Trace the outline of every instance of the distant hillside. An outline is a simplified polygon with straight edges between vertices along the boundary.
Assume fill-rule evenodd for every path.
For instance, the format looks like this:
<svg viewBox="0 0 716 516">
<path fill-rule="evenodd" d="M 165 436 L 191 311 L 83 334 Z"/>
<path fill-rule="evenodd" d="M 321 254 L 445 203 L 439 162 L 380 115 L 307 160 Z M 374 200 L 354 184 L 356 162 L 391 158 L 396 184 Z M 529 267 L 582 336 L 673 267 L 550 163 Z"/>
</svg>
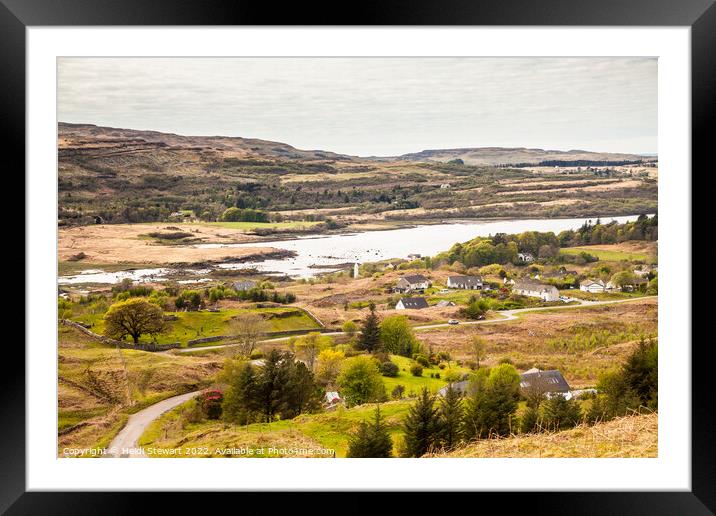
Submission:
<svg viewBox="0 0 716 516">
<path fill-rule="evenodd" d="M 424 219 L 511 217 L 569 217 L 621 215 L 656 212 L 657 188 L 656 169 L 642 166 L 561 170 L 551 166 L 539 171 L 512 167 L 497 167 L 493 164 L 560 159 L 631 159 L 635 155 L 615 155 L 575 151 L 568 153 L 522 149 L 468 149 L 429 151 L 396 158 L 363 158 L 319 150 L 301 150 L 284 143 L 237 137 L 213 136 L 187 136 L 151 131 L 113 128 L 84 124 L 58 123 L 58 162 L 59 224 L 72 224 L 173 221 L 197 219 L 214 222 L 229 207 L 270 212 L 273 220 L 319 221 L 329 217 L 347 224 Z M 464 163 L 446 163 L 460 156 Z M 475 164 L 478 155 L 484 164 Z"/>
<path fill-rule="evenodd" d="M 59 138 L 58 145 L 60 156 L 71 156 L 78 152 L 92 151 L 96 155 L 101 155 L 134 152 L 145 150 L 161 149 L 172 150 L 215 151 L 230 153 L 235 157 L 262 157 L 309 160 L 333 159 L 338 160 L 350 160 L 351 157 L 334 153 L 315 150 L 300 150 L 283 143 L 237 137 L 215 136 L 184 136 L 163 132 L 102 127 L 90 124 L 74 124 L 59 122 L 58 127 Z"/>
<path fill-rule="evenodd" d="M 427 161 L 446 162 L 460 158 L 465 164 L 482 166 L 493 165 L 539 164 L 543 162 L 554 161 L 562 161 L 569 162 L 574 161 L 597 162 L 626 162 L 649 161 L 655 159 L 635 154 L 607 153 L 578 150 L 565 151 L 521 148 L 482 147 L 484 148 L 469 148 L 426 150 L 419 152 L 402 155 L 397 158 L 413 161 Z"/>
</svg>

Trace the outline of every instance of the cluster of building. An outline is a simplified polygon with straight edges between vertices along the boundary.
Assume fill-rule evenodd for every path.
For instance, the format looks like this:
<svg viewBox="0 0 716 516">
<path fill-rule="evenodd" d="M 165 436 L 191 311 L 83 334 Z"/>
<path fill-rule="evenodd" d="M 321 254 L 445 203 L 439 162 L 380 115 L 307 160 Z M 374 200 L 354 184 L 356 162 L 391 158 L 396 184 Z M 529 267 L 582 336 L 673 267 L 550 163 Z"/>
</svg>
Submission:
<svg viewBox="0 0 716 516">
<path fill-rule="evenodd" d="M 429 279 L 423 275 L 419 274 L 402 276 L 397 282 L 393 291 L 397 293 L 406 294 L 424 294 L 425 290 L 431 287 L 431 283 Z M 447 287 L 452 289 L 475 290 L 482 290 L 484 287 L 483 277 L 478 276 L 455 275 L 457 276 L 449 276 L 447 280 Z M 427 300 L 423 297 L 403 297 L 396 305 L 396 310 L 411 309 L 419 309 L 428 308 Z M 440 301 L 437 306 L 443 307 L 455 305 L 450 301 Z"/>
</svg>

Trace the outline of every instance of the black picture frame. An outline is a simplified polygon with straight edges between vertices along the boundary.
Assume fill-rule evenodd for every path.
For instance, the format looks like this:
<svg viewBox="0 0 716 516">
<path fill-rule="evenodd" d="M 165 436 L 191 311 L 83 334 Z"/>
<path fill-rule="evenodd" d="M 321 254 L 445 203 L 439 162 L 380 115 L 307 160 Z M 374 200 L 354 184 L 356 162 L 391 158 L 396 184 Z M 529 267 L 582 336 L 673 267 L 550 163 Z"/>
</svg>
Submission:
<svg viewBox="0 0 716 516">
<path fill-rule="evenodd" d="M 32 26 L 194 25 L 436 25 L 459 26 L 473 25 L 598 26 L 691 26 L 692 134 L 692 168 L 707 171 L 712 146 L 708 129 L 715 126 L 716 86 L 716 6 L 712 0 L 544 0 L 540 2 L 524 0 L 392 1 L 343 4 L 323 2 L 275 4 L 243 1 L 145 0 L 0 0 L 0 97 L 3 146 L 19 170 L 25 168 L 25 28 Z M 509 497 L 510 509 L 567 514 L 713 514 L 716 509 L 716 454 L 711 430 L 714 396 L 709 373 L 708 346 L 692 346 L 692 490 L 688 492 L 620 492 L 480 493 L 480 504 L 485 510 L 496 497 Z M 140 493 L 25 492 L 25 357 L 23 348 L 7 341 L 3 351 L 6 366 L 0 376 L 0 410 L 4 417 L 0 429 L 0 510 L 10 514 L 129 514 L 145 503 Z M 203 495 L 192 496 L 188 493 L 163 493 L 162 513 L 180 508 L 184 512 L 195 504 L 208 508 Z M 375 509 L 369 498 L 351 496 L 351 504 L 340 512 L 351 513 Z M 274 512 L 282 499 L 271 494 L 271 506 L 255 512 Z M 412 498 L 422 504 L 422 494 Z"/>
</svg>

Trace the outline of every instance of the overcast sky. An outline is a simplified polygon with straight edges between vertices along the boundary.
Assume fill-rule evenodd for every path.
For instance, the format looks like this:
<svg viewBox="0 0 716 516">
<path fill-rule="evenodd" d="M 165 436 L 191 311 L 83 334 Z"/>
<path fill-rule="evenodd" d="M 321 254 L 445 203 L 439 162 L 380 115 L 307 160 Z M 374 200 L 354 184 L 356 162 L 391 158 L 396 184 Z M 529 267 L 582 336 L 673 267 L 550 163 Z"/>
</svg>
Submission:
<svg viewBox="0 0 716 516">
<path fill-rule="evenodd" d="M 58 120 L 134 129 L 145 129 L 189 135 L 219 135 L 258 138 L 286 143 L 302 149 L 319 149 L 355 155 L 395 155 L 427 149 L 493 146 L 642 153 L 657 153 L 657 59 L 651 58 L 84 58 L 62 58 L 58 60 Z"/>
</svg>

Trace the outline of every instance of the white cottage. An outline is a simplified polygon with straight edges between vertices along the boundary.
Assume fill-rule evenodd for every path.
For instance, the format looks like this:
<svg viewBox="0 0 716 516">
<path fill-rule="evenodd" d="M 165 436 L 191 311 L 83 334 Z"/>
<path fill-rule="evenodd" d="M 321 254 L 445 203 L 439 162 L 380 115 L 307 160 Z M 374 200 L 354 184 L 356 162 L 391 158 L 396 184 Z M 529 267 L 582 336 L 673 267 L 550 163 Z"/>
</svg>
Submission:
<svg viewBox="0 0 716 516">
<path fill-rule="evenodd" d="M 607 285 L 601 280 L 588 279 L 580 282 L 580 290 L 585 292 L 594 293 L 603 293 L 607 289 Z"/>
<path fill-rule="evenodd" d="M 483 281 L 482 277 L 478 276 L 466 276 L 449 276 L 447 280 L 447 287 L 457 289 L 480 290 L 483 288 Z"/>
<path fill-rule="evenodd" d="M 521 279 L 515 283 L 512 290 L 515 294 L 539 298 L 545 301 L 559 301 L 559 291 L 555 286 L 528 279 Z"/>
</svg>

